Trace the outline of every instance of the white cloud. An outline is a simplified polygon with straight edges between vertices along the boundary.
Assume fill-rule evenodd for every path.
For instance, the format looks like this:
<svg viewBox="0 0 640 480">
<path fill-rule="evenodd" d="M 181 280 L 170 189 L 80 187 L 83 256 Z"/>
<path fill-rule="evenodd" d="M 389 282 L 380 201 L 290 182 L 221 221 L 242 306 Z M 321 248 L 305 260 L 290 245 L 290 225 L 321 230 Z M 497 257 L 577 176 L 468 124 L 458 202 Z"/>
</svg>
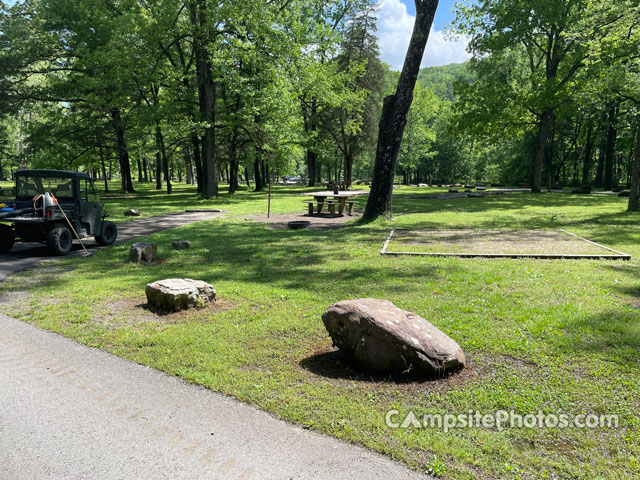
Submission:
<svg viewBox="0 0 640 480">
<path fill-rule="evenodd" d="M 399 0 L 381 0 L 378 15 L 378 36 L 382 62 L 389 63 L 394 70 L 400 70 L 402 66 L 413 28 L 415 17 L 409 14 L 405 5 Z M 455 40 L 446 39 L 443 31 L 432 29 L 423 60 L 422 66 L 438 66 L 453 63 L 462 63 L 471 57 L 466 51 L 468 39 L 463 37 Z"/>
</svg>

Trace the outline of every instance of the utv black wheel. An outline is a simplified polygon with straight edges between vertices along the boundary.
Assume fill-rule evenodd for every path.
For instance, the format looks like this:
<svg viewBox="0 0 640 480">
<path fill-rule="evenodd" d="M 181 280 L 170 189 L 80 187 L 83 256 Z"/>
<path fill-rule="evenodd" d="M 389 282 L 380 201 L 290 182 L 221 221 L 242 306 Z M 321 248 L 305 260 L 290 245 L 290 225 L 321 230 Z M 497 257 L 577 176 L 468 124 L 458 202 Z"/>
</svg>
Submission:
<svg viewBox="0 0 640 480">
<path fill-rule="evenodd" d="M 12 227 L 8 225 L 4 224 L 0 224 L 0 253 L 5 253 L 9 252 L 12 248 L 14 244 L 15 240 L 15 235 Z"/>
<path fill-rule="evenodd" d="M 103 246 L 107 246 L 112 244 L 116 241 L 118 232 L 117 227 L 113 222 L 107 221 L 103 221 L 101 226 L 101 230 L 100 234 L 95 236 L 95 239 L 98 244 Z"/>
<path fill-rule="evenodd" d="M 54 254 L 62 256 L 66 255 L 72 250 L 72 235 L 69 229 L 65 227 L 56 227 L 47 234 L 47 246 Z"/>
</svg>

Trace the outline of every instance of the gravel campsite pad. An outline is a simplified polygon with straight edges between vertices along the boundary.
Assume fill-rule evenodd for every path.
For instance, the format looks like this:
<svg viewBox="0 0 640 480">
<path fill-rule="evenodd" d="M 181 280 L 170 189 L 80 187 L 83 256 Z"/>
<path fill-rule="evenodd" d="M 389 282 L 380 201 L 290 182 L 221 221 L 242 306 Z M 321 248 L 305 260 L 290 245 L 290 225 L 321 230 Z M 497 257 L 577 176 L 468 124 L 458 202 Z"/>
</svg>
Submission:
<svg viewBox="0 0 640 480">
<path fill-rule="evenodd" d="M 563 231 L 535 230 L 482 230 L 456 229 L 454 230 L 395 230 L 390 237 L 385 253 L 390 254 L 402 252 L 420 254 L 434 254 L 507 255 L 592 255 L 596 256 L 625 255 Z"/>
</svg>

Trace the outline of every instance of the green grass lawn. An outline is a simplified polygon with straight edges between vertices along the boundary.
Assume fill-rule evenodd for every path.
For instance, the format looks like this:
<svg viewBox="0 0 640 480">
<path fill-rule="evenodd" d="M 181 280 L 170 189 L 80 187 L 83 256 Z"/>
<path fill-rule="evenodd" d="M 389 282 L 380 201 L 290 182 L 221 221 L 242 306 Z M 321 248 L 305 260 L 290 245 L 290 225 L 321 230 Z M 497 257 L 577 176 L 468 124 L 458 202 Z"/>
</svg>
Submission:
<svg viewBox="0 0 640 480">
<path fill-rule="evenodd" d="M 31 295 L 0 307 L 7 313 L 44 328 L 235 397 L 289 421 L 370 447 L 423 471 L 433 470 L 446 479 L 624 479 L 640 477 L 639 401 L 640 397 L 640 214 L 625 213 L 626 200 L 617 197 L 519 194 L 446 200 L 415 199 L 417 193 L 432 193 L 431 189 L 404 188 L 394 192 L 394 219 L 330 230 L 300 231 L 277 230 L 244 217 L 266 212 L 266 194 L 246 192 L 195 203 L 189 189 L 181 186 L 172 197 L 147 191 L 154 198 L 106 201 L 116 220 L 121 209 L 134 207 L 149 215 L 196 205 L 228 211 L 230 216 L 149 236 L 158 243 L 163 263 L 145 267 L 126 263 L 128 244 L 100 251 L 88 259 L 74 258 L 48 264 L 37 277 L 28 271 L 0 284 L 0 292 L 10 296 L 29 288 Z M 334 349 L 320 318 L 326 307 L 339 300 L 360 297 L 385 298 L 426 318 L 458 342 L 470 359 L 470 367 L 463 372 L 438 381 L 405 381 L 368 375 Z M 378 253 L 391 228 L 421 229 L 565 229 L 634 256 L 632 262 L 612 261 L 385 257 Z M 384 419 L 389 408 L 417 414 L 511 411 L 522 414 L 542 412 L 618 414 L 621 422 L 618 429 L 459 429 L 446 433 L 437 429 L 388 429 Z M 216 308 L 158 316 L 143 308 L 145 283 L 170 276 L 202 279 L 215 285 L 220 302 Z M 301 188 L 276 187 L 272 207 L 274 212 L 303 212 Z M 192 240 L 191 250 L 173 251 L 169 244 L 176 239 Z"/>
</svg>

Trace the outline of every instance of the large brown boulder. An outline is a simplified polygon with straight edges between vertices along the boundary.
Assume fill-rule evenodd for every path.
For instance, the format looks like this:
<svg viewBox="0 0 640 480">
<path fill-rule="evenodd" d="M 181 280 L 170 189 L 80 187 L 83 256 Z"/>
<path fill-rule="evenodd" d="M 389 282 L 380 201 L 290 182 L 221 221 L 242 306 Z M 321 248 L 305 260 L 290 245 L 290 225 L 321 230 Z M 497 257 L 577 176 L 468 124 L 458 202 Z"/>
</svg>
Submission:
<svg viewBox="0 0 640 480">
<path fill-rule="evenodd" d="M 166 279 L 147 284 L 145 291 L 148 303 L 157 309 L 163 311 L 178 311 L 184 309 L 196 307 L 203 307 L 211 303 L 215 303 L 216 297 L 216 291 L 214 287 L 206 282 L 187 278 L 183 279 L 171 278 L 173 279 Z"/>
<path fill-rule="evenodd" d="M 344 351 L 353 354 L 360 364 L 371 370 L 383 373 L 407 373 L 433 377 L 437 377 L 464 367 L 466 363 L 465 355 L 458 344 L 423 318 L 408 311 L 397 308 L 392 302 L 366 298 L 354 300 L 341 301 L 328 308 L 322 319 L 335 345 Z"/>
</svg>

